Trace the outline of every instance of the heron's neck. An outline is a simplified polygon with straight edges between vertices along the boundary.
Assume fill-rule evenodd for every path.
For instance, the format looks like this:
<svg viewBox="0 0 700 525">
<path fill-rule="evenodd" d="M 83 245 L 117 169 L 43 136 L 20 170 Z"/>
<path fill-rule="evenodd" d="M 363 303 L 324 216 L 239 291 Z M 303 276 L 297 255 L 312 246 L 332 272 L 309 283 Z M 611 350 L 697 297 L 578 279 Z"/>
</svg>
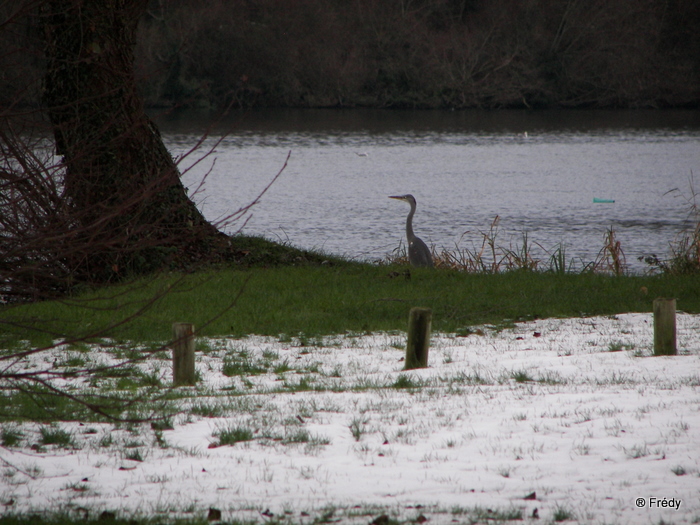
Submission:
<svg viewBox="0 0 700 525">
<path fill-rule="evenodd" d="M 416 206 L 411 204 L 411 208 L 406 221 L 406 233 L 409 243 L 414 236 L 412 225 L 412 221 L 414 214 L 416 210 Z"/>
</svg>

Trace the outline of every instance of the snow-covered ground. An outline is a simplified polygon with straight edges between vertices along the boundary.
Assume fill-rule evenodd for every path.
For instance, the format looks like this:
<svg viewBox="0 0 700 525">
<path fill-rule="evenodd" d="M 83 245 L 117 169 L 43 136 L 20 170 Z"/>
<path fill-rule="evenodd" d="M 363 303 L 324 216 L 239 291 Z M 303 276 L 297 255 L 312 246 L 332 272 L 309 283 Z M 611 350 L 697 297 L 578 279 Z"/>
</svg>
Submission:
<svg viewBox="0 0 700 525">
<path fill-rule="evenodd" d="M 582 523 L 700 523 L 700 316 L 677 315 L 679 356 L 651 358 L 653 335 L 651 314 L 629 314 L 610 317 L 538 320 L 503 329 L 485 327 L 466 337 L 433 334 L 428 369 L 402 372 L 404 334 L 347 335 L 315 340 L 303 347 L 296 338 L 212 339 L 196 359 L 201 380 L 169 430 L 155 431 L 148 425 L 130 425 L 61 423 L 57 426 L 71 432 L 75 445 L 68 449 L 48 446 L 30 448 L 39 438 L 40 424 L 14 424 L 24 437 L 21 446 L 0 448 L 0 510 L 13 511 L 74 509 L 78 512 L 207 516 L 211 508 L 220 510 L 222 519 L 285 520 L 300 524 L 322 519 L 347 523 L 370 523 L 383 513 L 394 519 L 436 524 L 508 517 L 543 523 L 568 519 Z M 224 364 L 239 361 L 268 370 L 244 375 L 223 375 Z M 248 432 L 250 440 L 219 446 L 223 433 Z M 155 360 L 146 366 L 169 382 L 169 363 Z"/>
</svg>

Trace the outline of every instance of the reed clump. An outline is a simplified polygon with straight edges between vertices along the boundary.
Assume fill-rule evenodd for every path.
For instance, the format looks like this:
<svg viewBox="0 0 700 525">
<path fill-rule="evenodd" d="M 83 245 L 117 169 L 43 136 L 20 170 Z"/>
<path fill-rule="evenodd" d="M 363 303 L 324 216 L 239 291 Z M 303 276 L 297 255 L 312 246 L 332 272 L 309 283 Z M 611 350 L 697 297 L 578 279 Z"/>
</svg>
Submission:
<svg viewBox="0 0 700 525">
<path fill-rule="evenodd" d="M 653 269 L 662 273 L 676 275 L 692 275 L 700 273 L 700 205 L 698 205 L 698 193 L 695 189 L 692 171 L 689 180 L 689 195 L 686 199 L 688 210 L 688 222 L 690 226 L 686 229 L 673 241 L 669 243 L 670 255 L 668 259 L 661 259 L 655 254 L 639 258 Z M 677 188 L 670 191 L 674 193 L 681 193 Z"/>
<path fill-rule="evenodd" d="M 615 229 L 611 226 L 606 232 L 604 245 L 592 265 L 592 271 L 596 272 L 609 273 L 618 276 L 623 275 L 627 270 L 626 258 L 621 246 L 621 242 L 616 239 Z"/>
<path fill-rule="evenodd" d="M 494 274 L 513 271 L 548 272 L 559 274 L 592 272 L 619 276 L 628 273 L 628 267 L 621 243 L 616 237 L 616 232 L 612 226 L 606 231 L 603 246 L 593 261 L 585 262 L 568 258 L 565 245 L 561 242 L 553 250 L 548 250 L 540 244 L 532 241 L 526 232 L 522 232 L 520 238 L 516 243 L 511 239 L 505 244 L 501 243 L 500 217 L 496 215 L 487 230 L 479 232 L 481 240 L 479 244 L 469 248 L 461 247 L 458 242 L 453 249 L 438 249 L 433 245 L 431 249 L 435 267 L 470 273 Z M 383 262 L 393 265 L 408 265 L 408 260 L 405 247 L 402 242 Z M 535 255 L 535 248 L 545 255 L 544 259 Z"/>
<path fill-rule="evenodd" d="M 500 217 L 496 216 L 487 230 L 480 232 L 481 242 L 471 248 L 461 247 L 458 242 L 453 249 L 431 247 L 435 267 L 469 273 L 493 274 L 516 271 L 535 271 L 558 274 L 575 273 L 591 273 L 622 276 L 630 273 L 625 253 L 614 226 L 610 226 L 605 232 L 602 247 L 591 262 L 569 258 L 564 244 L 560 243 L 550 250 L 529 238 L 527 232 L 523 232 L 517 244 L 511 239 L 505 244 L 501 242 Z M 669 244 L 669 257 L 665 259 L 653 254 L 638 258 L 649 266 L 648 274 L 692 275 L 700 273 L 700 209 L 693 199 L 690 221 L 691 227 L 682 233 L 677 239 Z M 381 263 L 391 265 L 409 265 L 405 246 L 401 242 L 398 247 L 385 257 Z M 536 255 L 535 248 L 545 257 Z"/>
</svg>

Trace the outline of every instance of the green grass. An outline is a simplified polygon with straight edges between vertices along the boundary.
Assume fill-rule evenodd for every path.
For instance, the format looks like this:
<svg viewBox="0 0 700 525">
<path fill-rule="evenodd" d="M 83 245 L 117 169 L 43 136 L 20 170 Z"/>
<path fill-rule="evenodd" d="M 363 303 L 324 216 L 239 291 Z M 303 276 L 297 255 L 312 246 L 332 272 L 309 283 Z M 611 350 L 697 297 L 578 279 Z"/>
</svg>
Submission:
<svg viewBox="0 0 700 525">
<path fill-rule="evenodd" d="M 41 437 L 40 442 L 43 445 L 53 445 L 64 448 L 72 448 L 75 444 L 72 434 L 60 428 L 53 427 L 49 426 L 50 427 L 40 427 L 40 433 Z"/>
<path fill-rule="evenodd" d="M 255 361 L 244 353 L 240 353 L 238 356 L 228 355 L 224 357 L 222 367 L 222 373 L 228 377 L 244 375 L 262 374 L 266 372 L 267 368 L 263 366 L 262 362 Z"/>
<path fill-rule="evenodd" d="M 523 370 L 519 370 L 511 372 L 511 378 L 517 382 L 519 383 L 523 383 L 527 382 L 534 381 L 529 375 L 527 371 Z"/>
<path fill-rule="evenodd" d="M 349 428 L 354 439 L 359 442 L 362 436 L 366 432 L 366 428 L 369 421 L 368 419 L 362 419 L 355 416 L 350 423 Z"/>
<path fill-rule="evenodd" d="M 166 525 L 207 525 L 213 523 L 205 518 L 165 518 L 161 516 L 146 518 L 119 517 L 113 512 L 105 511 L 95 516 L 87 519 L 81 516 L 61 514 L 57 513 L 48 515 L 37 514 L 0 516 L 0 525 Z M 227 520 L 225 525 L 252 525 L 259 522 L 247 520 Z"/>
<path fill-rule="evenodd" d="M 495 523 L 511 521 L 522 521 L 523 517 L 522 510 L 513 508 L 494 510 L 480 507 L 466 508 L 456 506 L 451 509 L 452 516 L 465 516 L 471 519 L 466 523 Z"/>
<path fill-rule="evenodd" d="M 474 325 L 487 323 L 503 328 L 519 320 L 586 315 L 609 315 L 625 312 L 651 312 L 654 297 L 676 297 L 679 310 L 700 313 L 700 276 L 611 276 L 582 273 L 513 271 L 497 274 L 472 274 L 448 270 L 410 269 L 410 279 L 392 275 L 407 268 L 337 263 L 329 265 L 235 269 L 227 268 L 188 275 L 165 274 L 127 284 L 112 286 L 67 299 L 0 308 L 0 346 L 5 352 L 52 344 L 57 337 L 111 337 L 119 341 L 141 341 L 154 350 L 171 337 L 172 322 L 194 322 L 198 336 L 269 334 L 292 346 L 314 346 L 325 334 L 406 330 L 409 308 L 420 306 L 433 308 L 433 331 L 475 333 Z M 29 392 L 7 389 L 0 391 L 0 413 L 5 419 L 21 421 L 94 420 L 100 419 L 77 402 L 42 390 Z M 256 358 L 241 348 L 226 353 L 221 368 L 228 377 L 273 371 L 281 375 L 293 369 L 289 362 L 274 362 L 280 357 L 272 352 Z M 163 386 L 157 372 L 143 373 L 135 364 L 97 372 L 95 380 L 108 383 L 121 392 Z M 229 426 L 214 432 L 215 446 L 230 445 L 259 438 L 252 428 Z M 0 516 L 0 525 L 91 523 L 83 519 L 58 515 L 47 518 Z M 55 426 L 40 427 L 40 445 L 73 448 L 75 437 Z M 461 509 L 469 519 L 503 522 L 522 519 L 522 511 L 508 509 L 484 514 L 478 509 Z M 294 427 L 282 438 L 286 444 L 318 447 L 328 443 L 328 439 Z M 229 412 L 228 401 L 196 401 L 188 412 L 207 417 L 220 417 Z M 87 347 L 78 343 L 68 349 L 74 351 L 55 364 L 60 370 L 86 366 L 89 358 L 75 352 Z M 5 424 L 0 435 L 4 447 L 17 446 L 27 439 L 13 425 Z M 358 443 L 371 429 L 369 420 L 356 415 L 348 424 L 349 432 Z M 556 384 L 558 377 L 533 377 L 525 370 L 514 370 L 505 380 Z M 290 391 L 314 390 L 314 379 L 293 376 L 279 386 Z M 388 388 L 409 389 L 424 387 L 424 382 L 402 373 Z M 144 458 L 136 441 L 132 447 L 125 446 L 124 457 L 141 462 Z M 640 458 L 649 454 L 645 444 L 622 450 L 630 458 Z M 477 385 L 490 381 L 474 372 L 454 384 Z M 567 508 L 556 508 L 552 520 L 571 520 L 573 515 Z M 110 518 L 106 523 L 154 523 L 160 518 L 127 520 Z M 126 345 L 120 358 L 138 357 L 142 350 Z M 167 523 L 206 523 L 205 517 Z M 99 444 L 105 447 L 114 445 L 111 435 L 106 435 Z M 609 351 L 627 350 L 622 344 L 612 343 Z M 606 382 L 624 382 L 628 379 L 614 376 Z M 682 476 L 686 471 L 679 466 L 671 471 Z M 317 364 L 308 367 L 318 374 Z M 341 369 L 331 375 L 342 376 Z"/>
<path fill-rule="evenodd" d="M 248 428 L 236 426 L 224 429 L 222 429 L 213 435 L 218 438 L 217 446 L 233 445 L 238 442 L 249 441 L 253 439 L 253 431 Z"/>
<path fill-rule="evenodd" d="M 575 519 L 575 515 L 568 509 L 564 507 L 557 505 L 555 509 L 552 517 L 555 522 L 561 522 Z"/>
<path fill-rule="evenodd" d="M 0 442 L 3 447 L 14 447 L 18 446 L 21 442 L 23 437 L 23 433 L 13 426 L 4 426 L 0 432 Z"/>
<path fill-rule="evenodd" d="M 221 523 L 227 525 L 251 525 L 263 523 L 293 525 L 308 523 L 345 523 L 344 517 L 353 522 L 358 522 L 357 517 L 365 518 L 364 523 L 374 522 L 373 518 L 379 519 L 378 523 L 385 523 L 389 525 L 409 525 L 421 522 L 410 518 L 401 520 L 388 516 L 384 519 L 376 518 L 376 513 L 384 510 L 367 506 L 349 509 L 339 509 L 329 506 L 329 508 L 323 509 L 315 516 L 296 519 L 292 516 L 275 517 L 264 520 L 250 520 L 226 519 L 220 522 L 207 519 L 206 512 L 201 512 L 202 516 L 179 518 L 169 516 L 141 517 L 123 517 L 109 510 L 87 518 L 74 514 L 31 514 L 23 516 L 10 515 L 0 516 L 0 525 L 206 525 L 210 523 Z M 436 516 L 441 517 L 452 516 L 464 519 L 463 523 L 506 523 L 523 520 L 522 510 L 513 508 L 502 509 L 470 508 L 461 508 L 457 507 L 447 511 L 441 510 Z M 454 517 L 451 521 L 457 521 Z"/>
<path fill-rule="evenodd" d="M 34 391 L 16 391 L 9 389 L 0 392 L 0 418 L 20 421 L 24 420 L 33 421 L 49 421 L 79 419 L 85 421 L 90 421 L 94 419 L 93 414 L 78 403 L 64 396 L 59 396 L 42 387 L 35 387 Z"/>
<path fill-rule="evenodd" d="M 395 267 L 349 264 L 327 267 L 309 266 L 218 270 L 183 276 L 171 274 L 106 288 L 63 301 L 49 301 L 0 309 L 0 347 L 17 349 L 28 338 L 35 345 L 49 344 L 57 337 L 109 336 L 119 340 L 153 341 L 170 339 L 172 322 L 193 322 L 199 335 L 226 335 L 241 336 L 252 333 L 274 336 L 303 333 L 307 337 L 336 333 L 405 330 L 409 308 L 419 306 L 433 308 L 433 331 L 463 332 L 475 324 L 523 320 L 547 317 L 614 314 L 624 312 L 650 312 L 655 297 L 676 297 L 679 310 L 700 313 L 700 276 L 613 276 L 590 274 L 565 274 L 519 271 L 496 274 L 470 274 L 448 270 L 411 269 L 411 280 L 391 278 Z"/>
<path fill-rule="evenodd" d="M 418 388 L 422 386 L 420 381 L 415 379 L 409 375 L 401 374 L 397 378 L 395 382 L 393 383 L 392 388 L 399 389 L 407 389 Z"/>
</svg>

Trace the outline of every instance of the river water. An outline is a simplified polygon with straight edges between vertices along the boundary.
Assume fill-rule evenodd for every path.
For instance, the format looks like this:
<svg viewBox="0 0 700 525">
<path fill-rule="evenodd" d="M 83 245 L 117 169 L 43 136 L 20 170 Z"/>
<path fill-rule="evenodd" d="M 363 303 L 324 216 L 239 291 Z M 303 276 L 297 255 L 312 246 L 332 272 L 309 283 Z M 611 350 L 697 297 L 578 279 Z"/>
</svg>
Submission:
<svg viewBox="0 0 700 525">
<path fill-rule="evenodd" d="M 637 258 L 653 254 L 668 258 L 670 245 L 691 225 L 692 175 L 700 172 L 700 111 L 457 111 L 319 110 L 258 110 L 231 114 L 214 124 L 210 116 L 192 111 L 156 117 L 167 146 L 177 159 L 189 151 L 205 133 L 209 133 L 200 149 L 182 158 L 183 179 L 206 218 L 216 222 L 251 202 L 281 169 L 289 155 L 288 165 L 246 219 L 223 226 L 230 234 L 243 228 L 243 232 L 361 260 L 379 260 L 402 243 L 408 204 L 386 198 L 390 195 L 412 193 L 419 206 L 414 221 L 415 233 L 437 248 L 477 251 L 496 216 L 500 217 L 496 242 L 501 247 L 517 249 L 526 233 L 535 257 L 544 261 L 562 245 L 570 262 L 579 267 L 595 259 L 604 245 L 606 230 L 614 229 L 631 272 L 642 273 L 649 267 Z"/>
</svg>

